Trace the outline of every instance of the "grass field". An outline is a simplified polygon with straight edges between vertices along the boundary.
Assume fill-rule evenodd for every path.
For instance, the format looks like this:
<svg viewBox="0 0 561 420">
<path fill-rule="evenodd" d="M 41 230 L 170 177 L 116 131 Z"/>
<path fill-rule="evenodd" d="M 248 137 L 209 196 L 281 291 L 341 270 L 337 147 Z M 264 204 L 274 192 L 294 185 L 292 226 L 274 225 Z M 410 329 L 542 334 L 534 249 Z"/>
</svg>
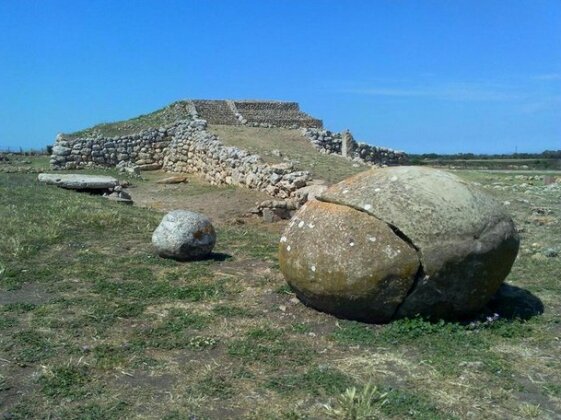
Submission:
<svg viewBox="0 0 561 420">
<path fill-rule="evenodd" d="M 480 317 L 465 323 L 429 323 L 419 319 L 399 321 L 386 325 L 371 325 L 341 320 L 302 306 L 290 291 L 279 273 L 276 254 L 278 237 L 285 223 L 266 225 L 250 220 L 243 224 L 217 222 L 218 243 L 211 259 L 186 263 L 158 258 L 151 249 L 150 236 L 163 215 L 147 208 L 119 206 L 100 197 L 38 185 L 33 174 L 0 174 L 0 413 L 6 418 L 167 418 L 248 418 L 252 419 L 349 418 L 424 419 L 477 418 L 559 418 L 561 414 L 561 257 L 545 256 L 560 250 L 560 190 L 544 186 L 539 179 L 475 172 L 459 172 L 462 177 L 477 182 L 502 201 L 506 201 L 521 231 L 522 248 L 504 291 Z M 196 185 L 188 197 L 212 193 L 218 187 Z M 141 188 L 152 180 L 131 180 Z"/>
</svg>

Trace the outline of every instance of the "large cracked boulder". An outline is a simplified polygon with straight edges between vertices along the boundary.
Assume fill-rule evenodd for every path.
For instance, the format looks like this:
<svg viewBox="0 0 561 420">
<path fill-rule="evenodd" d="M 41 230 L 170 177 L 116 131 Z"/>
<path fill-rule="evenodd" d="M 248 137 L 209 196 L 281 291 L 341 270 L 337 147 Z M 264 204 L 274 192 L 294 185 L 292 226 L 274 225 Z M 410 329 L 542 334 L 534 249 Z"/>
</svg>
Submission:
<svg viewBox="0 0 561 420">
<path fill-rule="evenodd" d="M 198 213 L 185 210 L 175 210 L 165 215 L 159 225 L 152 234 L 152 244 L 160 256 L 180 260 L 188 260 L 199 259 L 207 256 L 211 253 L 216 241 L 216 233 L 209 219 L 205 216 Z"/>
<path fill-rule="evenodd" d="M 281 238 L 280 249 L 280 267 L 286 279 L 303 302 L 320 310 L 342 317 L 372 322 L 386 322 L 392 319 L 419 315 L 432 318 L 458 318 L 476 313 L 492 298 L 509 272 L 518 252 L 519 241 L 512 220 L 499 203 L 474 186 L 447 172 L 422 167 L 394 167 L 371 170 L 357 175 L 331 187 L 314 201 L 309 202 L 297 212 Z"/>
</svg>

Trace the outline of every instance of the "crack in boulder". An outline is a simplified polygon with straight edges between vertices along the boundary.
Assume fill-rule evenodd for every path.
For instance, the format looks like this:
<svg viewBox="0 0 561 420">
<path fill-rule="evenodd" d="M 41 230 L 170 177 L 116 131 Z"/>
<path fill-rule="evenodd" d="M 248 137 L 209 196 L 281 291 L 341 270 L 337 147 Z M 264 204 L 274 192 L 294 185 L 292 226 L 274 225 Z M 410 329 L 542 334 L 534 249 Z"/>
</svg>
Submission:
<svg viewBox="0 0 561 420">
<path fill-rule="evenodd" d="M 392 230 L 394 234 L 414 249 L 418 257 L 419 267 L 413 281 L 411 286 L 400 303 L 396 307 L 392 316 L 391 319 L 395 319 L 396 315 L 407 300 L 415 291 L 419 285 L 420 281 L 426 278 L 427 276 L 425 272 L 422 252 L 416 244 L 402 231 L 396 226 L 388 222 L 359 206 L 355 206 L 351 204 L 345 203 L 338 200 L 331 200 L 320 196 L 315 198 L 322 202 L 344 206 L 358 211 L 367 214 L 385 224 Z"/>
</svg>

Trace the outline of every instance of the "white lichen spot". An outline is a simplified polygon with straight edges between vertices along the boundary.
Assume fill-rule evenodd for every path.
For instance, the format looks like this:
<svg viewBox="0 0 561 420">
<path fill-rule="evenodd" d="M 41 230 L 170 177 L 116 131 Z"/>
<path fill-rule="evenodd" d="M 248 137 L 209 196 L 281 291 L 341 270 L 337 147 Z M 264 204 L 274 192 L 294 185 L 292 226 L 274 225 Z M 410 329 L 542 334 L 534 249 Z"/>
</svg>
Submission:
<svg viewBox="0 0 561 420">
<path fill-rule="evenodd" d="M 302 228 L 304 226 L 305 222 L 304 221 L 300 221 L 300 223 L 298 225 L 299 228 Z"/>
<path fill-rule="evenodd" d="M 369 204 L 365 204 L 367 205 L 364 205 L 364 209 L 368 211 L 369 210 L 373 207 Z"/>
<path fill-rule="evenodd" d="M 311 266 L 311 271 L 314 272 L 316 271 L 316 266 L 314 265 Z"/>
<path fill-rule="evenodd" d="M 291 250 L 291 246 L 289 244 L 286 248 L 287 251 L 290 251 Z"/>
<path fill-rule="evenodd" d="M 280 240 L 281 244 L 282 243 L 287 241 L 287 238 L 284 236 L 282 236 Z"/>
<path fill-rule="evenodd" d="M 375 187 L 374 192 L 379 192 L 382 190 L 380 188 L 376 188 Z"/>
<path fill-rule="evenodd" d="M 393 249 L 392 249 L 390 245 L 387 245 L 384 251 L 389 258 L 391 259 L 395 258 L 398 254 L 400 252 L 397 252 Z"/>
<path fill-rule="evenodd" d="M 315 224 L 311 223 L 309 223 L 308 226 L 311 230 L 312 229 L 315 227 Z"/>
<path fill-rule="evenodd" d="M 395 175 L 391 177 L 390 181 L 394 182 L 398 180 L 397 175 L 396 177 Z"/>
<path fill-rule="evenodd" d="M 351 241 L 349 244 L 349 246 L 353 247 L 355 244 L 355 243 Z"/>
<path fill-rule="evenodd" d="M 346 194 L 350 191 L 348 189 L 344 189 L 342 192 L 344 194 Z"/>
<path fill-rule="evenodd" d="M 370 237 L 367 239 L 371 242 L 376 242 L 377 238 L 375 237 Z"/>
</svg>

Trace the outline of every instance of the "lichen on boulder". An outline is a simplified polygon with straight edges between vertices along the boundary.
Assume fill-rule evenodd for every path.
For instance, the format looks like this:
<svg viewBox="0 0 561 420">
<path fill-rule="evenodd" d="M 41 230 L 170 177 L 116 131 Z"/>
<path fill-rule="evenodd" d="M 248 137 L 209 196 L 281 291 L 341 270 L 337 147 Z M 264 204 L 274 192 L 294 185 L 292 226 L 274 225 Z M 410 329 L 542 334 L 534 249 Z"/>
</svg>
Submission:
<svg viewBox="0 0 561 420">
<path fill-rule="evenodd" d="M 280 250 L 281 270 L 302 301 L 318 309 L 347 318 L 376 322 L 386 322 L 392 319 L 419 315 L 432 318 L 457 318 L 476 313 L 489 301 L 509 273 L 518 251 L 519 241 L 513 222 L 502 206 L 491 197 L 474 186 L 447 172 L 428 168 L 412 167 L 377 168 L 360 174 L 331 187 L 315 201 L 307 203 L 293 218 L 281 239 Z"/>
</svg>

